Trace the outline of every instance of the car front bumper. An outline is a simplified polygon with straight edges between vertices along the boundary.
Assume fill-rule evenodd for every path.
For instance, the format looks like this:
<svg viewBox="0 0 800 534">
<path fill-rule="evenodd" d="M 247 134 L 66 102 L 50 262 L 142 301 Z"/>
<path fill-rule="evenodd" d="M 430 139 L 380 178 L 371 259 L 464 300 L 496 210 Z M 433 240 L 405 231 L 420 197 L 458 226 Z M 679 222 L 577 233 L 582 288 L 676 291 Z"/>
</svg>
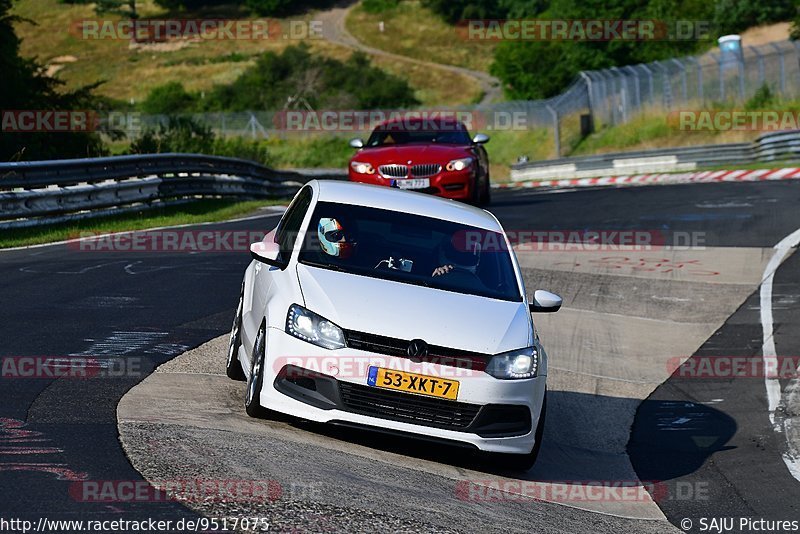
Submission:
<svg viewBox="0 0 800 534">
<path fill-rule="evenodd" d="M 267 335 L 267 353 L 264 368 L 264 384 L 260 398 L 261 405 L 275 411 L 321 423 L 339 423 L 367 427 L 386 432 L 408 434 L 469 446 L 485 451 L 519 454 L 529 453 L 534 446 L 536 429 L 545 392 L 545 376 L 524 380 L 499 380 L 481 371 L 445 366 L 429 362 L 415 363 L 408 359 L 371 353 L 348 348 L 330 351 L 299 340 L 276 328 L 269 328 Z M 440 400 L 408 393 L 393 392 L 367 385 L 368 367 L 374 366 L 457 380 L 459 384 L 457 401 Z M 471 424 L 458 429 L 426 420 L 415 419 L 420 413 L 425 414 L 429 405 L 445 415 L 448 411 L 462 415 L 461 408 L 477 408 L 478 412 Z M 313 389 L 306 389 L 307 395 L 303 395 L 303 386 L 287 388 L 286 369 L 307 371 L 309 376 L 319 378 Z M 529 414 L 529 423 L 525 429 L 508 432 L 509 426 L 495 419 L 508 419 L 510 412 Z M 342 401 L 342 394 L 354 391 L 363 396 L 361 409 Z M 414 415 L 409 415 L 408 406 L 423 406 L 413 411 Z M 296 372 L 292 376 L 303 376 Z"/>
<path fill-rule="evenodd" d="M 475 187 L 475 172 L 472 168 L 461 171 L 443 171 L 429 178 L 430 186 L 424 189 L 412 190 L 432 194 L 446 198 L 465 201 L 473 198 L 473 187 Z M 387 178 L 376 173 L 371 175 L 355 173 L 351 168 L 348 173 L 350 181 L 375 185 L 392 186 L 393 182 L 405 180 L 407 178 Z"/>
</svg>

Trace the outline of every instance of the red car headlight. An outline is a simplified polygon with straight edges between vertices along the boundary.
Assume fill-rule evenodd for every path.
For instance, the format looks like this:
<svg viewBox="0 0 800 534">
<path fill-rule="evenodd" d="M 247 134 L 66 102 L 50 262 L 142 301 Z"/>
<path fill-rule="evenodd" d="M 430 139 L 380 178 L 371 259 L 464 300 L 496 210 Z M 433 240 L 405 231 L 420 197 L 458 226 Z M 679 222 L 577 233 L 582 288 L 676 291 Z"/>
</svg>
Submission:
<svg viewBox="0 0 800 534">
<path fill-rule="evenodd" d="M 369 163 L 364 162 L 352 161 L 350 165 L 353 170 L 354 171 L 359 174 L 374 174 L 375 170 L 373 166 Z"/>
<path fill-rule="evenodd" d="M 470 168 L 473 162 L 473 158 L 464 158 L 452 160 L 445 166 L 448 171 L 461 171 Z"/>
</svg>

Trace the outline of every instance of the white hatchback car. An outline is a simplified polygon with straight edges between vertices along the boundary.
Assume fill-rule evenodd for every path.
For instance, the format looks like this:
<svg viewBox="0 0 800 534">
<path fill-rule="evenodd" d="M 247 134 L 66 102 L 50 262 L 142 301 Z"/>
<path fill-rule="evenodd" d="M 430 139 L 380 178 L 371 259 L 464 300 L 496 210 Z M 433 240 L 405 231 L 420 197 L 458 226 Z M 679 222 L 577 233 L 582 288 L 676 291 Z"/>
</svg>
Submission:
<svg viewBox="0 0 800 534">
<path fill-rule="evenodd" d="M 249 415 L 258 417 L 272 410 L 314 421 L 356 426 L 394 434 L 411 435 L 501 454 L 523 469 L 533 464 L 539 451 L 545 416 L 547 357 L 534 327 L 530 312 L 555 312 L 561 307 L 561 297 L 540 289 L 529 304 L 518 263 L 499 221 L 489 212 L 450 200 L 383 187 L 335 181 L 311 181 L 298 192 L 275 230 L 250 247 L 254 260 L 247 268 L 231 334 L 226 373 L 231 379 L 247 380 L 245 407 Z"/>
</svg>

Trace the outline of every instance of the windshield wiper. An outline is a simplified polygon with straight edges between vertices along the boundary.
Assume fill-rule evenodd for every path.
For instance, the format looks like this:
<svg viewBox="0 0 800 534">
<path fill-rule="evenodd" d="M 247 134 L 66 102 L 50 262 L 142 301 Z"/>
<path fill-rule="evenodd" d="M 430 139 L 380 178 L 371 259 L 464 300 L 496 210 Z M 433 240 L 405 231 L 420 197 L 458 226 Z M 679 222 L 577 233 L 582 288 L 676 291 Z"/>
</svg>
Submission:
<svg viewBox="0 0 800 534">
<path fill-rule="evenodd" d="M 341 266 L 335 264 L 329 263 L 321 263 L 309 261 L 305 261 L 304 263 L 311 266 L 333 270 L 340 272 L 349 272 L 348 270 Z"/>
</svg>

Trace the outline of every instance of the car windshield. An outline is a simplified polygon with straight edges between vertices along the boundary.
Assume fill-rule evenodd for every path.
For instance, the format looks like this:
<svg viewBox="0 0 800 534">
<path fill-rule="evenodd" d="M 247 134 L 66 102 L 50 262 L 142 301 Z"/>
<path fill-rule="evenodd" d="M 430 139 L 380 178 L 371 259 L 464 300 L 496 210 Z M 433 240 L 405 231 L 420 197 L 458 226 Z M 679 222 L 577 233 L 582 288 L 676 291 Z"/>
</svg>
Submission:
<svg viewBox="0 0 800 534">
<path fill-rule="evenodd" d="M 302 264 L 350 273 L 467 294 L 518 302 L 522 299 L 511 257 L 502 233 L 467 226 L 443 220 L 376 208 L 320 202 L 315 209 L 308 228 L 306 242 L 299 259 Z"/>
<path fill-rule="evenodd" d="M 471 143 L 468 132 L 464 129 L 460 128 L 445 128 L 438 130 L 405 130 L 397 128 L 380 128 L 373 131 L 367 142 L 367 146 L 372 147 L 397 145 L 417 143 L 456 144 L 461 145 Z"/>
</svg>

